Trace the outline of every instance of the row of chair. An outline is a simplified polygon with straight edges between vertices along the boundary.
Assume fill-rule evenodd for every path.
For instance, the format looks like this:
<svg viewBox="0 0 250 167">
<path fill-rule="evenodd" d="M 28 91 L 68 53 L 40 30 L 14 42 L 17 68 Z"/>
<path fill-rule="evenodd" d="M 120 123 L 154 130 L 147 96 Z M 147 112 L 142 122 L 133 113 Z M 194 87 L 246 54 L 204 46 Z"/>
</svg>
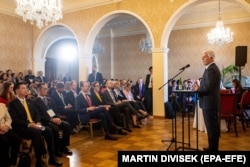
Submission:
<svg viewBox="0 0 250 167">
<path fill-rule="evenodd" d="M 230 123 L 233 122 L 234 124 L 234 128 L 236 136 L 238 136 L 236 121 L 237 123 L 237 117 L 241 122 L 242 128 L 245 133 L 246 130 L 245 123 L 248 128 L 248 122 L 249 120 L 245 118 L 249 118 L 249 117 L 246 111 L 250 109 L 250 91 L 245 91 L 242 95 L 241 99 L 240 104 L 237 104 L 237 100 L 238 96 L 235 94 L 231 94 L 230 92 L 222 91 L 220 93 L 220 119 L 225 119 L 227 123 L 228 132 L 230 129 Z M 239 108 L 237 108 L 237 105 L 239 105 Z"/>
</svg>

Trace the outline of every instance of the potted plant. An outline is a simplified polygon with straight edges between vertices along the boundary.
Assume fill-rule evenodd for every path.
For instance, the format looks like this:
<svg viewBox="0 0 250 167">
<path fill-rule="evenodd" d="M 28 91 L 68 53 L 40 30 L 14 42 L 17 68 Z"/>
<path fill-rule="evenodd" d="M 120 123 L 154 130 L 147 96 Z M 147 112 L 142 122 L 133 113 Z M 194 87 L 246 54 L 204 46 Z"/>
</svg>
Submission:
<svg viewBox="0 0 250 167">
<path fill-rule="evenodd" d="M 233 79 L 231 77 L 237 72 L 239 71 L 238 67 L 234 65 L 230 65 L 224 68 L 222 65 L 222 72 L 221 70 L 222 76 L 222 81 L 223 85 L 224 85 L 226 81 L 226 77 L 231 79 Z M 231 75 L 228 77 L 227 76 L 229 74 Z"/>
</svg>

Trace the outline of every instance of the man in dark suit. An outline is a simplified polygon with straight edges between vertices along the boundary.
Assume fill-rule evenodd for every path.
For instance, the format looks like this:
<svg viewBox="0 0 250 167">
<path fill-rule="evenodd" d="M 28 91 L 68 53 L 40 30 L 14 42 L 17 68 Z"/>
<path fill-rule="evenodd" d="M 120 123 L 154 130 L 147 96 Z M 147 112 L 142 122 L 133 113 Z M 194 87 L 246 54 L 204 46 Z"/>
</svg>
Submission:
<svg viewBox="0 0 250 167">
<path fill-rule="evenodd" d="M 92 73 L 88 75 L 88 83 L 89 81 L 91 85 L 93 83 L 91 82 L 98 81 L 101 86 L 102 86 L 103 82 L 103 77 L 101 73 L 99 72 L 97 72 L 97 67 L 94 65 L 92 68 Z"/>
<path fill-rule="evenodd" d="M 219 145 L 220 130 L 219 121 L 219 116 L 220 94 L 219 96 L 220 89 L 220 85 L 221 77 L 219 69 L 215 63 L 214 64 L 215 55 L 213 51 L 205 51 L 203 54 L 202 61 L 203 63 L 206 67 L 205 71 L 203 74 L 201 82 L 199 87 L 197 86 L 194 87 L 194 90 L 197 90 L 199 98 L 200 104 L 201 109 L 202 107 L 204 117 L 204 121 L 206 126 L 208 137 L 208 148 L 204 148 L 204 150 L 209 151 L 218 151 Z"/>
<path fill-rule="evenodd" d="M 142 102 L 144 101 L 146 87 L 144 83 L 142 78 L 139 78 L 135 85 L 133 86 L 132 86 L 131 90 L 134 96 L 134 99 Z"/>
<path fill-rule="evenodd" d="M 136 122 L 137 116 L 136 114 L 138 113 L 132 106 L 128 101 L 123 101 L 119 100 L 114 90 L 113 89 L 113 81 L 111 80 L 107 80 L 106 85 L 106 90 L 102 93 L 104 102 L 104 104 L 113 106 L 117 106 L 122 113 L 124 114 L 125 120 L 125 126 L 124 130 L 125 130 L 129 132 L 133 131 L 130 128 L 130 123 L 131 118 L 132 116 L 133 126 L 133 127 L 137 128 L 141 128 L 140 127 Z"/>
<path fill-rule="evenodd" d="M 35 75 L 32 74 L 32 70 L 30 69 L 29 68 L 27 72 L 29 73 L 26 75 L 25 75 L 24 79 L 27 84 L 30 85 L 33 81 L 35 79 Z"/>
<path fill-rule="evenodd" d="M 9 105 L 9 111 L 13 121 L 12 120 L 13 131 L 17 133 L 20 136 L 26 138 L 31 139 L 33 144 L 36 158 L 36 167 L 47 167 L 46 163 L 42 160 L 42 154 L 43 156 L 46 152 L 44 144 L 42 140 L 42 136 L 44 136 L 47 144 L 47 146 L 49 153 L 49 164 L 56 166 L 62 166 L 62 163 L 58 161 L 56 157 L 55 158 L 54 141 L 54 136 L 51 128 L 42 126 L 39 113 L 37 111 L 33 101 L 25 98 L 27 94 L 27 87 L 25 83 L 19 83 L 15 85 L 14 90 L 17 95 L 17 98 L 10 102 Z"/>
<path fill-rule="evenodd" d="M 47 82 L 47 80 L 45 76 L 43 76 L 43 71 L 38 71 L 38 73 L 36 74 L 38 74 L 36 78 L 37 79 L 38 79 L 40 83 L 45 82 Z"/>
<path fill-rule="evenodd" d="M 66 97 L 65 99 L 66 103 L 72 105 L 73 108 L 76 108 L 74 107 L 75 105 L 75 97 L 78 95 L 77 90 L 77 82 L 75 80 L 71 80 L 73 81 L 70 81 L 70 88 L 69 92 L 66 93 Z"/>
<path fill-rule="evenodd" d="M 56 86 L 56 90 L 51 96 L 51 97 L 53 100 L 56 107 L 57 112 L 58 111 L 60 115 L 65 115 L 66 117 L 66 119 L 65 120 L 70 123 L 71 127 L 71 133 L 74 134 L 76 133 L 77 127 L 79 123 L 77 115 L 77 112 L 76 112 L 74 107 L 71 104 L 67 103 L 66 99 L 66 95 L 64 89 L 65 87 L 63 83 L 62 82 L 58 82 Z"/>
<path fill-rule="evenodd" d="M 72 155 L 72 151 L 71 151 L 66 147 L 70 145 L 70 134 L 71 128 L 69 123 L 60 119 L 57 113 L 53 100 L 47 96 L 48 86 L 44 83 L 40 83 L 37 88 L 38 93 L 38 97 L 34 99 L 34 103 L 39 113 L 40 113 L 41 119 L 42 124 L 49 127 L 53 130 L 54 135 L 55 147 L 56 156 L 61 157 L 63 152 L 64 153 L 68 155 Z"/>
<path fill-rule="evenodd" d="M 91 98 L 89 94 L 90 90 L 90 87 L 89 82 L 85 81 L 81 86 L 81 91 L 77 97 L 76 96 L 75 107 L 76 111 L 78 112 L 81 123 L 86 124 L 88 123 L 89 119 L 93 118 L 97 118 L 101 119 L 105 134 L 105 140 L 117 140 L 117 138 L 112 136 L 109 132 L 112 125 L 112 121 L 106 111 L 106 107 L 97 106 L 93 106 L 92 104 Z"/>
</svg>

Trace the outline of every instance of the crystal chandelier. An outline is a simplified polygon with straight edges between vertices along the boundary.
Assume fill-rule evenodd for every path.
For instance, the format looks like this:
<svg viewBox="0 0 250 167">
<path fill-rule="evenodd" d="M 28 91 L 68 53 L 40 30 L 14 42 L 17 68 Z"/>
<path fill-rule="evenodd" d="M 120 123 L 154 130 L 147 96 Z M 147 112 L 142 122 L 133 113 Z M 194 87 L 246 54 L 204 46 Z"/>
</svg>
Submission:
<svg viewBox="0 0 250 167">
<path fill-rule="evenodd" d="M 151 53 L 152 43 L 150 38 L 148 34 L 147 34 L 145 39 L 145 37 L 140 40 L 139 45 L 139 49 L 142 51 L 140 52 L 144 52 Z"/>
<path fill-rule="evenodd" d="M 61 0 L 16 0 L 17 4 L 16 11 L 15 9 L 16 14 L 17 14 L 23 17 L 23 21 L 25 22 L 28 20 L 30 20 L 31 24 L 33 25 L 34 22 L 36 22 L 36 26 L 40 28 L 41 28 L 45 25 L 46 27 L 50 21 L 53 25 L 54 24 L 60 19 L 62 19 Z"/>
<path fill-rule="evenodd" d="M 229 43 L 233 41 L 233 33 L 232 31 L 231 33 L 229 28 L 225 29 L 224 26 L 223 22 L 220 19 L 220 0 L 219 1 L 219 18 L 217 22 L 216 23 L 216 27 L 213 29 L 211 31 L 207 36 L 208 36 L 208 43 L 214 44 L 214 43 L 220 46 L 224 44 L 225 43 Z"/>
</svg>

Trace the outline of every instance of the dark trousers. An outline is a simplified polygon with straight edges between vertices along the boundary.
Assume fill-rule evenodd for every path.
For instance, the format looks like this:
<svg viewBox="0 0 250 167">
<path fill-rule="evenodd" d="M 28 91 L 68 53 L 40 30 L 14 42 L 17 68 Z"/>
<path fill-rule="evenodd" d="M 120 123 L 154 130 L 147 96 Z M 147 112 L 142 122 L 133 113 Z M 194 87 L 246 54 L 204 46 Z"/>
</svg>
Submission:
<svg viewBox="0 0 250 167">
<path fill-rule="evenodd" d="M 46 153 L 45 146 L 42 140 L 42 131 L 39 129 L 34 128 L 30 128 L 26 127 L 28 128 L 15 128 L 15 132 L 20 136 L 27 139 L 31 139 L 33 144 L 35 154 L 36 158 L 37 161 L 41 161 L 42 155 L 44 155 Z"/>
<path fill-rule="evenodd" d="M 43 132 L 42 130 L 42 135 L 43 135 L 45 139 L 47 144 L 47 148 L 49 153 L 49 156 L 53 156 L 51 157 L 55 156 L 55 149 L 54 136 L 53 132 L 51 128 L 47 126 L 45 126 L 45 130 Z"/>
<path fill-rule="evenodd" d="M 110 112 L 111 118 L 112 116 L 113 122 L 117 125 L 122 126 L 123 124 L 123 122 L 120 109 L 118 108 L 120 107 L 115 106 L 111 106 L 108 112 Z"/>
<path fill-rule="evenodd" d="M 55 153 L 57 153 L 61 152 L 61 149 L 65 148 L 65 147 L 70 145 L 70 137 L 71 127 L 69 123 L 65 121 L 62 121 L 60 125 L 57 125 L 51 122 L 49 122 L 46 126 L 50 127 L 52 129 L 54 137 L 54 141 Z M 59 131 L 63 132 L 62 133 L 62 136 L 60 136 Z"/>
<path fill-rule="evenodd" d="M 105 108 L 101 107 L 99 108 L 98 108 L 92 111 L 89 111 L 89 117 L 92 118 L 97 118 L 101 119 L 102 123 L 102 124 L 104 128 L 105 133 L 109 133 L 110 128 L 110 124 L 112 121 Z"/>
<path fill-rule="evenodd" d="M 152 92 L 153 94 L 152 89 L 153 88 L 148 88 L 146 91 L 145 95 L 145 99 L 144 100 L 145 106 L 147 110 L 150 115 L 153 115 L 153 99 Z"/>
<path fill-rule="evenodd" d="M 219 147 L 220 128 L 219 123 L 219 119 L 218 110 L 214 109 L 203 109 L 203 113 L 205 125 L 207 130 L 208 140 L 209 147 L 208 148 L 209 151 L 218 151 Z"/>
<path fill-rule="evenodd" d="M 77 112 L 73 109 L 62 109 L 64 110 L 60 110 L 60 114 L 66 115 L 66 117 L 65 121 L 69 123 L 71 125 L 71 129 L 76 128 L 79 124 L 78 115 L 77 117 Z"/>
<path fill-rule="evenodd" d="M 123 112 L 123 114 L 125 118 L 125 123 L 124 127 L 127 128 L 129 128 L 130 123 L 131 124 L 130 120 L 131 120 L 130 110 L 128 106 L 127 107 L 126 103 L 121 103 L 116 106 L 119 108 L 119 109 L 122 114 Z"/>
<path fill-rule="evenodd" d="M 16 165 L 18 153 L 19 153 L 20 147 L 21 138 L 15 133 L 13 131 L 9 130 L 8 132 L 4 134 L 0 134 L 0 158 L 1 166 L 4 167 L 8 167 L 11 165 Z M 10 155 L 9 157 L 9 153 L 10 151 Z"/>
</svg>

